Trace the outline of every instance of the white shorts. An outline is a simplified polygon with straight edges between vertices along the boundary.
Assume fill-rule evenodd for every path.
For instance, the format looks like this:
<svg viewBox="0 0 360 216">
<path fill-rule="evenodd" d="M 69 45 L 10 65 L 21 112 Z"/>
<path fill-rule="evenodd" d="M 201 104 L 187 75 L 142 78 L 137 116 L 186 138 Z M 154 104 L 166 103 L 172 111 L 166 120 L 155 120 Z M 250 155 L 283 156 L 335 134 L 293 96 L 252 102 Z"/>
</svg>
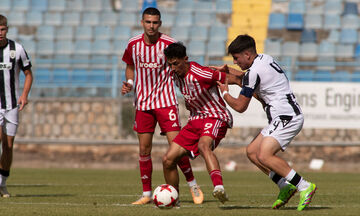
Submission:
<svg viewBox="0 0 360 216">
<path fill-rule="evenodd" d="M 18 118 L 19 120 L 18 112 L 18 108 L 15 108 L 10 110 L 0 109 L 0 125 L 2 128 L 2 132 L 8 135 L 9 136 L 15 136 L 17 131 L 18 125 Z"/>
<path fill-rule="evenodd" d="M 304 118 L 302 114 L 295 116 L 280 116 L 273 119 L 271 123 L 266 127 L 262 129 L 261 133 L 264 137 L 269 136 L 273 137 L 274 138 L 278 141 L 280 145 L 282 150 L 284 151 L 292 140 L 301 130 L 303 126 L 304 120 Z"/>
</svg>

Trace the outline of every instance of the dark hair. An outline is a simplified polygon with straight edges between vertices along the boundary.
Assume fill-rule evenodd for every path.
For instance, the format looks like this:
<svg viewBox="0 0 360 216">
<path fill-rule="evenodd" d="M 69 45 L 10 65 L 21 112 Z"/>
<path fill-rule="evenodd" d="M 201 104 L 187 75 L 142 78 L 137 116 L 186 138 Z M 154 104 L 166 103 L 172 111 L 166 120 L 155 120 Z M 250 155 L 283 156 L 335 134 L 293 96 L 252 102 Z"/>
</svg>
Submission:
<svg viewBox="0 0 360 216">
<path fill-rule="evenodd" d="M 150 15 L 158 15 L 161 20 L 161 15 L 160 11 L 156 8 L 152 7 L 149 7 L 145 9 L 142 14 L 142 19 L 143 19 L 145 14 Z"/>
<path fill-rule="evenodd" d="M 181 43 L 183 42 L 177 42 L 169 45 L 168 47 L 164 49 L 164 53 L 167 59 L 179 58 L 183 58 L 188 55 L 186 55 L 186 47 Z"/>
<path fill-rule="evenodd" d="M 230 54 L 241 53 L 242 51 L 250 49 L 252 52 L 256 52 L 256 47 L 255 40 L 250 36 L 246 34 L 245 35 L 241 35 L 237 36 L 237 38 L 231 42 L 231 43 L 228 47 L 228 53 Z"/>
<path fill-rule="evenodd" d="M 3 26 L 7 26 L 7 18 L 3 15 L 0 14 L 0 25 Z"/>
</svg>

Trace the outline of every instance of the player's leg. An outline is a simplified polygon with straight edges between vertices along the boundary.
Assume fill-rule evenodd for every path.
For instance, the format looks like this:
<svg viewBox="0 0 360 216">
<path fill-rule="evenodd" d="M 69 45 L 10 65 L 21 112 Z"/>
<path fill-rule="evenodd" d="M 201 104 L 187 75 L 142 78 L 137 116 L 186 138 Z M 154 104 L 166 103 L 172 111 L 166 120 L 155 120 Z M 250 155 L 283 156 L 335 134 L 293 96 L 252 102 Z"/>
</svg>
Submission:
<svg viewBox="0 0 360 216">
<path fill-rule="evenodd" d="M 190 161 L 188 156 L 184 155 L 178 162 L 177 164 L 180 169 L 183 173 L 190 188 L 191 196 L 192 194 L 193 202 L 196 204 L 202 204 L 204 199 L 204 196 L 202 191 L 196 181 L 195 177 L 194 177 Z M 170 145 L 174 144 L 172 141 L 176 136 L 178 133 L 178 131 L 172 131 L 166 133 L 168 141 Z"/>
<path fill-rule="evenodd" d="M 178 165 L 181 170 L 183 173 L 190 187 L 194 185 L 196 185 L 196 181 L 194 177 L 189 159 L 189 158 L 186 154 L 185 156 L 181 158 L 178 162 Z M 170 146 L 171 145 L 173 144 L 172 141 L 176 136 L 178 133 L 178 131 L 170 131 L 172 132 L 167 132 L 166 135 Z"/>
<path fill-rule="evenodd" d="M 143 189 L 143 193 L 141 197 L 136 201 L 131 204 L 140 205 L 149 203 L 153 200 L 151 199 L 152 193 L 152 186 L 151 182 L 152 178 L 152 168 L 153 170 L 152 163 L 151 154 L 153 133 L 155 129 L 156 123 L 155 117 L 153 116 L 151 111 L 136 111 L 134 130 L 137 132 L 139 143 L 139 164 L 141 180 Z"/>
<path fill-rule="evenodd" d="M 295 186 L 300 193 L 300 202 L 298 208 L 299 212 L 300 211 L 309 205 L 314 194 L 316 190 L 316 185 L 311 183 L 307 181 L 302 177 L 294 170 L 290 167 L 286 161 L 279 157 L 275 155 L 281 148 L 279 142 L 275 138 L 271 137 L 265 137 L 262 142 L 260 146 L 259 154 L 258 155 L 258 159 L 262 164 L 266 166 L 271 170 L 283 177 L 291 184 Z"/>
<path fill-rule="evenodd" d="M 225 137 L 227 131 L 228 125 L 223 121 L 216 119 L 209 118 L 207 119 L 203 119 L 199 126 L 201 130 L 201 135 L 197 147 L 200 154 L 204 159 L 210 176 L 214 186 L 213 195 L 223 203 L 229 199 L 224 189 L 222 175 L 219 163 L 217 158 L 213 151 L 217 147 L 221 140 L 221 139 Z"/>
<path fill-rule="evenodd" d="M 2 152 L 0 160 L 0 195 L 3 197 L 11 197 L 7 190 L 6 184 L 6 180 L 8 179 L 10 172 L 11 165 L 13 160 L 13 149 L 14 139 L 17 131 L 18 123 L 18 109 L 16 108 L 11 110 L 3 112 L 2 110 L 0 118 L 1 132 Z"/>
<path fill-rule="evenodd" d="M 10 193 L 7 191 L 6 182 L 7 178 L 9 177 L 11 164 L 12 164 L 13 154 L 13 150 L 14 136 L 9 136 L 3 133 L 2 136 L 2 150 L 0 172 L 0 195 L 3 197 L 10 197 Z"/>
<path fill-rule="evenodd" d="M 173 107 L 164 108 L 156 110 L 157 117 L 162 133 L 166 133 L 166 135 L 169 145 L 170 145 L 179 132 L 180 128 L 180 124 L 178 112 L 178 108 L 175 106 L 171 106 Z M 189 158 L 186 154 L 185 156 L 181 158 L 178 162 L 179 167 L 183 173 L 190 188 L 191 193 L 195 204 L 201 204 L 204 198 L 203 194 L 194 177 Z"/>
<path fill-rule="evenodd" d="M 263 138 L 263 136 L 261 133 L 257 135 L 251 143 L 247 146 L 246 151 L 248 159 L 255 165 L 264 173 L 267 175 L 269 175 L 270 171 L 267 167 L 264 166 L 258 161 L 257 156 L 257 152 L 258 154 L 260 144 Z"/>
<path fill-rule="evenodd" d="M 271 171 L 258 160 L 257 156 L 260 146 L 261 143 L 264 137 L 261 133 L 257 136 L 256 136 L 254 140 L 248 145 L 246 150 L 248 158 L 253 163 L 263 172 L 270 177 L 271 180 L 278 186 L 280 191 L 277 198 L 272 207 L 272 208 L 276 209 L 279 208 L 287 203 L 292 196 L 296 193 L 296 187 L 288 183 L 284 177 L 282 177 L 278 174 L 273 171 Z"/>
<path fill-rule="evenodd" d="M 223 203 L 228 200 L 228 198 L 224 188 L 223 183 L 222 175 L 220 167 L 218 160 L 216 156 L 212 150 L 215 142 L 213 138 L 209 136 L 202 136 L 199 141 L 198 146 L 200 154 L 204 159 L 206 164 L 207 169 L 213 184 L 214 188 L 213 192 L 213 196 L 220 200 Z"/>
<path fill-rule="evenodd" d="M 177 164 L 178 162 L 187 152 L 184 148 L 177 144 L 177 143 L 173 142 L 168 149 L 162 160 L 163 164 L 163 168 L 164 176 L 166 183 L 171 185 L 174 186 L 179 192 L 179 177 L 177 169 Z"/>
</svg>

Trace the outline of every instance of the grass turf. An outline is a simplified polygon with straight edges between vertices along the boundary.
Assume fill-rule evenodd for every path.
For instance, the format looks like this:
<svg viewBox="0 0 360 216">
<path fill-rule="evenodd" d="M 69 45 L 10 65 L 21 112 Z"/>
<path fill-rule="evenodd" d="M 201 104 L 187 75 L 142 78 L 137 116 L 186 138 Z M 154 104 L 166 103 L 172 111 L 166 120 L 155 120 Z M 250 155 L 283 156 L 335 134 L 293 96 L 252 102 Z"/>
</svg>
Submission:
<svg viewBox="0 0 360 216">
<path fill-rule="evenodd" d="M 129 204 L 138 198 L 141 193 L 139 170 L 98 170 L 76 169 L 13 169 L 8 182 L 8 190 L 12 194 L 12 198 L 0 198 L 0 215 L 118 215 L 144 215 L 148 216 L 169 215 L 175 216 L 180 215 L 192 216 L 203 215 L 215 216 L 224 215 L 274 216 L 305 215 L 359 215 L 360 209 L 360 173 L 300 173 L 307 179 L 317 184 L 318 188 L 310 207 L 301 212 L 297 212 L 296 208 L 298 203 L 299 197 L 298 193 L 291 199 L 287 205 L 279 210 L 272 210 L 271 205 L 275 201 L 278 191 L 277 187 L 264 175 L 259 172 L 245 172 L 241 171 L 231 172 L 223 172 L 224 185 L 230 200 L 224 205 L 211 196 L 213 187 L 207 172 L 195 172 L 195 176 L 205 195 L 205 202 L 201 205 L 194 205 L 189 191 L 182 175 L 180 193 L 181 205 L 180 209 L 161 210 L 156 208 L 151 204 L 143 206 L 133 206 Z M 154 170 L 153 177 L 153 187 L 164 183 L 162 172 Z"/>
</svg>

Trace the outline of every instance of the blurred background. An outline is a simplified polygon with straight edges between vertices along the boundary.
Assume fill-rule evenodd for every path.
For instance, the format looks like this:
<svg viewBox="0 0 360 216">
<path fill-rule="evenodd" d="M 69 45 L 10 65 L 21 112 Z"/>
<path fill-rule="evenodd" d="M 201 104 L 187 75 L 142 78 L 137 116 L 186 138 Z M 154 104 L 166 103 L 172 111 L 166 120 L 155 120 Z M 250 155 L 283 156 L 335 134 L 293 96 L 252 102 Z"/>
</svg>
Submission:
<svg viewBox="0 0 360 216">
<path fill-rule="evenodd" d="M 121 58 L 129 38 L 143 32 L 140 22 L 142 10 L 151 5 L 161 10 L 163 25 L 159 30 L 186 44 L 190 59 L 204 65 L 215 65 L 228 64 L 234 67 L 231 57 L 227 55 L 226 47 L 238 34 L 249 34 L 255 38 L 258 52 L 272 55 L 286 72 L 298 101 L 302 107 L 305 115 L 305 126 L 284 155 L 289 162 L 306 169 L 333 171 L 360 171 L 360 45 L 359 0 L 157 0 L 0 0 L 0 13 L 8 17 L 9 29 L 8 37 L 21 43 L 29 54 L 33 65 L 34 81 L 28 106 L 21 114 L 21 122 L 16 139 L 14 166 L 23 167 L 33 166 L 60 167 L 101 167 L 116 168 L 132 168 L 137 166 L 137 138 L 133 131 L 134 109 L 132 105 L 133 95 L 121 96 L 120 88 L 125 78 L 125 65 Z M 253 101 L 247 112 L 241 115 L 234 112 L 234 128 L 229 131 L 220 148 L 216 150 L 223 165 L 230 164 L 241 169 L 256 169 L 246 160 L 245 147 L 267 122 L 260 105 Z M 160 167 L 161 157 L 167 146 L 164 138 L 157 132 L 154 139 L 153 160 L 156 168 Z M 188 114 L 179 95 L 182 123 L 186 122 Z M 204 164 L 197 159 L 193 162 L 201 169 Z M 236 95 L 239 89 L 233 86 L 230 93 Z"/>
</svg>

